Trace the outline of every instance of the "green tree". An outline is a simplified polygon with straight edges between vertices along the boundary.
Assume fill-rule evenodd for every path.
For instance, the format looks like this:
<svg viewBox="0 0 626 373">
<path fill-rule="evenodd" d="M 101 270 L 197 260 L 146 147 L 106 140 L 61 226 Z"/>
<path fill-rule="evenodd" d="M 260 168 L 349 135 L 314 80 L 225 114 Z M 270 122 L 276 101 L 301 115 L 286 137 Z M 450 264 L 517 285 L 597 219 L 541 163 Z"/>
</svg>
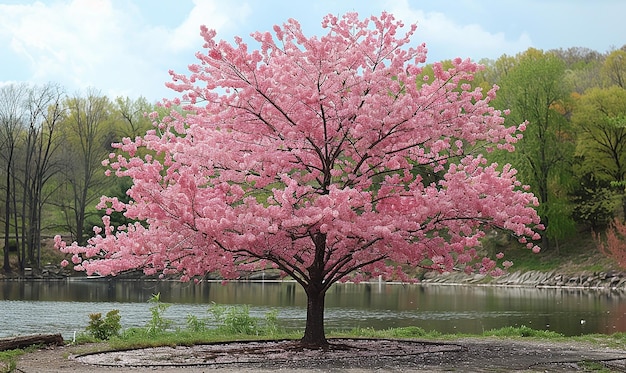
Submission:
<svg viewBox="0 0 626 373">
<path fill-rule="evenodd" d="M 571 162 L 574 145 L 574 140 L 566 118 L 570 111 L 568 102 L 569 92 L 564 83 L 564 78 L 566 71 L 564 62 L 554 54 L 532 48 L 516 56 L 517 63 L 502 76 L 499 84 L 501 88 L 496 104 L 500 109 L 510 108 L 510 114 L 506 121 L 512 125 L 526 121 L 528 125 L 523 137 L 516 146 L 517 152 L 502 155 L 504 160 L 511 163 L 518 169 L 520 180 L 530 185 L 533 192 L 539 200 L 540 206 L 538 211 L 546 228 L 546 234 L 542 235 L 542 249 L 550 249 L 550 239 L 556 240 L 570 233 L 574 226 L 568 206 L 564 202 L 567 198 L 567 189 L 571 179 Z"/>
<path fill-rule="evenodd" d="M 570 90 L 575 93 L 582 94 L 588 89 L 602 86 L 602 77 L 601 70 L 606 56 L 588 48 L 573 47 L 574 48 L 552 50 L 549 52 L 554 54 L 564 62 L 566 68 L 565 81 Z"/>
<path fill-rule="evenodd" d="M 626 88 L 626 51 L 622 50 L 615 50 L 608 55 L 602 67 L 602 71 L 603 75 L 607 82 L 607 85 L 615 85 L 621 88 Z"/>
<path fill-rule="evenodd" d="M 581 160 L 581 173 L 594 173 L 598 179 L 622 185 L 626 182 L 626 90 L 615 85 L 608 88 L 595 88 L 588 91 L 577 99 L 572 117 L 572 121 L 578 133 L 577 138 L 576 151 Z M 626 195 L 622 186 L 620 192 L 622 196 L 622 210 L 626 215 Z"/>
</svg>

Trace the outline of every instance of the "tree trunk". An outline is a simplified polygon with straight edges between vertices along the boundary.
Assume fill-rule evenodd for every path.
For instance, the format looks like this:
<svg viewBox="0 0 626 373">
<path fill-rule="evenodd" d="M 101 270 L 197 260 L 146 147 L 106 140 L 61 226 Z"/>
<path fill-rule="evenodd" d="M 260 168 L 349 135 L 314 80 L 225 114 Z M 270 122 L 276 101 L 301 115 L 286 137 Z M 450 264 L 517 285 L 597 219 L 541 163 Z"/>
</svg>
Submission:
<svg viewBox="0 0 626 373">
<path fill-rule="evenodd" d="M 303 346 L 311 348 L 321 348 L 329 345 L 325 337 L 324 318 L 324 311 L 325 291 L 321 291 L 321 285 L 317 285 L 310 285 L 305 289 L 307 296 L 307 312 L 305 332 L 301 342 Z"/>
<path fill-rule="evenodd" d="M 61 334 L 51 334 L 49 335 L 39 335 L 23 336 L 7 338 L 0 339 L 0 351 L 10 350 L 14 349 L 18 349 L 35 345 L 63 345 L 64 341 Z"/>
<path fill-rule="evenodd" d="M 548 236 L 546 232 L 544 230 L 541 235 L 541 251 L 546 252 L 550 250 L 550 241 Z M 549 224 L 547 216 L 543 216 L 542 218 L 541 216 L 541 222 L 547 230 Z"/>
<path fill-rule="evenodd" d="M 11 169 L 7 166 L 6 175 L 6 193 L 5 197 L 4 232 L 4 261 L 3 268 L 6 273 L 11 272 L 9 253 L 10 240 L 9 239 L 10 230 L 11 210 L 11 176 L 10 178 Z"/>
</svg>

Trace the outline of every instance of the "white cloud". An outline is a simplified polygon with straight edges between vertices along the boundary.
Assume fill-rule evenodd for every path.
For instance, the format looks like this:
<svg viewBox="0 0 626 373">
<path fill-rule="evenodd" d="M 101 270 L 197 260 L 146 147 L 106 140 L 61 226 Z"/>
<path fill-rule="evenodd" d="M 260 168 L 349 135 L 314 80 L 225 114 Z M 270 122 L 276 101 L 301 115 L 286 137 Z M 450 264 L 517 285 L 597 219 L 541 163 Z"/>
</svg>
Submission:
<svg viewBox="0 0 626 373">
<path fill-rule="evenodd" d="M 130 19 L 125 13 L 112 7 L 111 2 L 107 0 L 76 0 L 69 2 L 46 5 L 38 2 L 30 5 L 2 6 L 0 20 L 2 32 L 11 36 L 10 46 L 13 51 L 29 63 L 33 81 L 57 81 L 81 88 L 97 86 L 130 63 L 135 58 L 127 47 Z"/>
<path fill-rule="evenodd" d="M 407 0 L 388 1 L 390 12 L 408 24 L 417 23 L 418 27 L 414 40 L 420 42 L 426 42 L 427 47 L 436 46 L 437 50 L 429 49 L 429 62 L 434 62 L 433 55 L 440 59 L 448 59 L 456 57 L 478 59 L 485 57 L 490 58 L 496 58 L 505 53 L 514 54 L 531 46 L 532 42 L 528 34 L 522 33 L 513 40 L 509 40 L 502 32 L 490 33 L 477 23 L 459 24 L 441 12 L 426 12 L 422 10 L 411 8 Z"/>
<path fill-rule="evenodd" d="M 215 29 L 219 31 L 234 29 L 240 24 L 244 22 L 251 12 L 250 7 L 245 3 L 239 5 L 232 2 L 222 1 L 193 0 L 194 6 L 186 19 L 171 33 L 167 44 L 173 50 L 177 50 L 193 48 L 197 48 L 202 45 L 198 43 L 200 25 L 205 25 L 210 29 Z"/>
<path fill-rule="evenodd" d="M 8 41 L 8 46 L 30 69 L 29 81 L 40 83 L 50 81 L 58 82 L 72 90 L 93 87 L 107 90 L 102 93 L 110 96 L 123 95 L 135 96 L 144 95 L 157 99 L 167 93 L 164 84 L 169 78 L 166 71 L 171 68 L 179 69 L 180 61 L 193 62 L 193 53 L 201 48 L 202 42 L 199 36 L 200 23 L 216 29 L 231 27 L 233 20 L 243 20 L 249 13 L 247 6 L 217 6 L 217 0 L 194 0 L 194 7 L 182 24 L 169 29 L 162 26 L 146 24 L 139 9 L 129 2 L 113 2 L 109 0 L 70 0 L 45 4 L 38 2 L 27 5 L 0 5 L 0 41 L 4 36 Z"/>
</svg>

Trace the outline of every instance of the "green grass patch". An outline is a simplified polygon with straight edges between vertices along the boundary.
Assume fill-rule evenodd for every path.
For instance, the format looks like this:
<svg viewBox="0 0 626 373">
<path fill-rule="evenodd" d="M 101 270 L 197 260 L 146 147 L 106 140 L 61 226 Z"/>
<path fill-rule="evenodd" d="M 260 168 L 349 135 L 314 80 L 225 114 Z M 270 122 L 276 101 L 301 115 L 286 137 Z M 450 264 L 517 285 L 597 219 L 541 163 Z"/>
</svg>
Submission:
<svg viewBox="0 0 626 373">
<path fill-rule="evenodd" d="M 0 373 L 5 373 L 14 372 L 16 368 L 16 363 L 18 358 L 23 354 L 37 350 L 39 346 L 35 345 L 24 349 L 17 349 L 2 351 L 0 351 Z"/>
<path fill-rule="evenodd" d="M 590 361 L 584 361 L 580 364 L 583 369 L 584 372 L 606 373 L 609 373 L 616 372 L 612 369 L 608 368 L 601 363 L 602 362 Z"/>
<path fill-rule="evenodd" d="M 514 264 L 509 271 L 539 271 L 544 272 L 557 271 L 563 273 L 598 272 L 613 270 L 619 270 L 615 262 L 598 251 L 595 243 L 589 233 L 585 234 L 581 234 L 560 242 L 557 249 L 555 242 L 550 250 L 545 250 L 535 254 L 529 250 L 518 245 L 512 244 L 505 247 L 491 247 L 490 252 L 494 254 L 500 251 L 504 252 L 505 256 L 504 260 L 511 260 Z"/>
<path fill-rule="evenodd" d="M 552 331 L 540 330 L 533 329 L 526 326 L 522 326 L 518 327 L 505 327 L 503 328 L 490 330 L 483 333 L 483 336 L 508 337 L 521 337 L 526 338 L 528 337 L 544 339 L 562 339 L 566 337 L 563 334 Z"/>
<path fill-rule="evenodd" d="M 14 371 L 16 367 L 17 358 L 25 353 L 25 351 L 21 349 L 14 349 L 16 350 L 0 351 L 0 373 L 6 373 Z"/>
</svg>

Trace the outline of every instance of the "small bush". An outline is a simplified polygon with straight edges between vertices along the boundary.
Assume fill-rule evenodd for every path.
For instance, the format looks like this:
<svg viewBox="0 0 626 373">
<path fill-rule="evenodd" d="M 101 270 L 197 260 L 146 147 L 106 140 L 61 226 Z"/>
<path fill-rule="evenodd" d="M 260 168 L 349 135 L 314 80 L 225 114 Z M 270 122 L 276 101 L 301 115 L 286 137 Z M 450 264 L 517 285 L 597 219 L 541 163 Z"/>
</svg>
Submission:
<svg viewBox="0 0 626 373">
<path fill-rule="evenodd" d="M 229 307 L 216 304 L 212 304 L 209 310 L 215 320 L 219 325 L 217 329 L 226 334 L 233 334 L 256 335 L 258 332 L 258 320 L 249 314 L 249 306 L 245 305 L 243 306 Z"/>
<path fill-rule="evenodd" d="M 163 316 L 164 312 L 172 305 L 170 304 L 160 302 L 160 292 L 152 296 L 149 300 L 150 303 L 155 304 L 150 308 L 151 314 L 151 318 L 147 325 L 148 333 L 153 335 L 162 333 L 166 331 L 171 325 L 172 321 L 167 319 Z"/>
<path fill-rule="evenodd" d="M 90 320 L 86 330 L 90 335 L 99 340 L 107 340 L 114 336 L 118 336 L 121 329 L 119 310 L 115 309 L 108 312 L 103 320 L 101 313 L 95 313 L 89 314 Z"/>
</svg>

